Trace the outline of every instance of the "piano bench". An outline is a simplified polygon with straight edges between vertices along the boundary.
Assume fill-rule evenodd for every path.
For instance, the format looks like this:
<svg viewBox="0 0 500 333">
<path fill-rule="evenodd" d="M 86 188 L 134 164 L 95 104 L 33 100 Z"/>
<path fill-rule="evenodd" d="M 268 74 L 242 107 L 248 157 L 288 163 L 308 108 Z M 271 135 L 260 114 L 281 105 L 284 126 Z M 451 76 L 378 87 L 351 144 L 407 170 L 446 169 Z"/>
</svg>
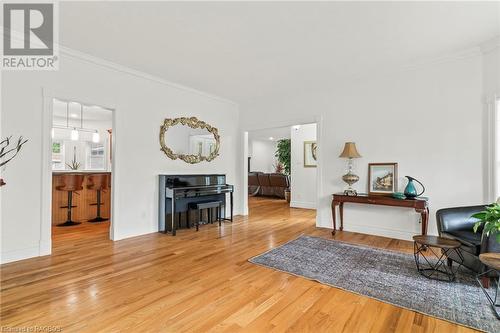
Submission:
<svg viewBox="0 0 500 333">
<path fill-rule="evenodd" d="M 204 209 L 207 209 L 208 222 L 213 224 L 212 217 L 212 209 L 216 207 L 216 217 L 220 227 L 221 226 L 222 216 L 222 201 L 212 201 L 208 202 L 188 203 L 188 216 L 190 216 L 191 210 L 197 210 L 199 213 L 195 223 L 196 229 L 197 232 L 199 229 L 199 224 L 202 219 L 202 213 Z"/>
</svg>

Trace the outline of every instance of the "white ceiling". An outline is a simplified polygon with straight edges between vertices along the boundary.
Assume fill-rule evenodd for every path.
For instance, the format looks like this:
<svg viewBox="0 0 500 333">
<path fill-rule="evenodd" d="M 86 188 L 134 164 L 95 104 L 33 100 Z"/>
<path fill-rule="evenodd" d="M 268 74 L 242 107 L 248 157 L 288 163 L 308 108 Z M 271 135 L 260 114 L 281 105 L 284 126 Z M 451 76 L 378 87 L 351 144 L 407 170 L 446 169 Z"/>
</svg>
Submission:
<svg viewBox="0 0 500 333">
<path fill-rule="evenodd" d="M 53 123 L 59 125 L 66 125 L 67 119 L 70 127 L 77 126 L 75 127 L 80 127 L 81 123 L 81 114 L 83 114 L 83 128 L 91 122 L 98 122 L 111 128 L 112 122 L 112 111 L 98 106 L 91 106 L 85 105 L 75 102 L 67 102 L 56 99 L 53 100 Z"/>
<path fill-rule="evenodd" d="M 291 127 L 279 127 L 277 128 L 270 128 L 251 131 L 248 132 L 248 136 L 249 140 L 276 141 L 280 139 L 291 138 Z M 270 139 L 272 136 L 273 140 Z"/>
<path fill-rule="evenodd" d="M 243 103 L 265 96 L 308 89 L 350 76 L 382 68 L 407 65 L 426 58 L 439 56 L 473 46 L 500 34 L 500 2 L 266 2 L 60 2 L 60 38 L 62 45 L 99 57 L 178 83 Z"/>
</svg>

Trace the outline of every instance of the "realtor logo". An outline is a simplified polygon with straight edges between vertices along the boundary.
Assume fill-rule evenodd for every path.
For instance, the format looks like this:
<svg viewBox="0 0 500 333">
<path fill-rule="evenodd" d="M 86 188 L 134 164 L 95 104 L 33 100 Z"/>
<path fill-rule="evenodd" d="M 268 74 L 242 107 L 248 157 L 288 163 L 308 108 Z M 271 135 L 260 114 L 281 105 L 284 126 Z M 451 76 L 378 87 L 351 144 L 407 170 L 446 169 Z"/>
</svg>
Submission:
<svg viewBox="0 0 500 333">
<path fill-rule="evenodd" d="M 56 3 L 3 3 L 3 50 L 2 69 L 13 70 L 54 70 L 58 69 L 57 45 L 55 37 L 57 37 L 56 30 L 55 11 Z"/>
</svg>

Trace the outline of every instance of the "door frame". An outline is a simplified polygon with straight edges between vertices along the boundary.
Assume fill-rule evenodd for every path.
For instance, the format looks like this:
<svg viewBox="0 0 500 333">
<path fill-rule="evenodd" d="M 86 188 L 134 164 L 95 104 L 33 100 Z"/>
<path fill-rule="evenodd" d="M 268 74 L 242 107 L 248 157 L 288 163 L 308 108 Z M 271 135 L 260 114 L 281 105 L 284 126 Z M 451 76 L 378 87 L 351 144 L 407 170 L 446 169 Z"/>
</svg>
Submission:
<svg viewBox="0 0 500 333">
<path fill-rule="evenodd" d="M 117 156 L 116 153 L 117 142 L 116 127 L 116 115 L 117 105 L 112 101 L 97 97 L 89 97 L 82 94 L 61 89 L 54 89 L 42 88 L 43 103 L 42 122 L 42 136 L 41 140 L 42 148 L 42 160 L 41 209 L 40 244 L 39 251 L 41 255 L 48 255 L 52 253 L 52 169 L 51 158 L 52 154 L 51 143 L 51 135 L 53 111 L 53 99 L 58 99 L 74 101 L 89 105 L 98 105 L 111 111 L 112 113 L 112 123 L 113 135 L 111 151 L 113 161 L 111 167 L 111 210 L 109 236 L 112 241 L 116 233 L 116 222 L 117 215 L 115 211 L 117 196 L 117 185 L 115 181 Z"/>
<path fill-rule="evenodd" d="M 322 172 L 323 168 L 322 147 L 321 142 L 323 134 L 323 117 L 319 115 L 313 115 L 309 117 L 300 118 L 289 120 L 282 120 L 268 123 L 264 126 L 260 125 L 247 126 L 243 126 L 242 140 L 243 146 L 241 150 L 243 152 L 242 161 L 243 159 L 242 178 L 242 206 L 243 215 L 248 215 L 249 210 L 248 207 L 248 164 L 247 162 L 249 150 L 248 132 L 257 130 L 268 129 L 283 127 L 290 127 L 295 125 L 299 125 L 316 123 L 317 133 L 316 141 L 318 146 L 317 175 L 317 187 L 316 185 L 317 192 L 316 197 L 317 195 L 316 220 L 316 225 L 320 225 L 320 214 L 318 214 L 319 206 L 321 202 L 321 198 L 323 191 Z"/>
</svg>

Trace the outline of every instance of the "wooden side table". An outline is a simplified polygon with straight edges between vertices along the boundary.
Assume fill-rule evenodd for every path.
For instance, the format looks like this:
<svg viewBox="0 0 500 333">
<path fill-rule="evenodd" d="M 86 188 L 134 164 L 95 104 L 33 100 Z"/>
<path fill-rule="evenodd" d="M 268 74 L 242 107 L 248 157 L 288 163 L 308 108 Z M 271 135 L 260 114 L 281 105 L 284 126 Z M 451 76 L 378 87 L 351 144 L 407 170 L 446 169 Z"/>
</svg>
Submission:
<svg viewBox="0 0 500 333">
<path fill-rule="evenodd" d="M 495 294 L 493 298 L 483 286 L 480 279 L 484 276 L 489 276 L 492 272 L 496 272 L 497 276 L 500 276 L 500 253 L 483 253 L 485 254 L 480 254 L 479 258 L 482 263 L 490 268 L 489 270 L 483 273 L 477 275 L 476 279 L 479 285 L 485 294 L 488 300 L 493 311 L 498 319 L 500 319 L 499 307 L 500 307 L 499 301 L 498 299 L 500 278 L 497 278 L 496 283 Z"/>
<path fill-rule="evenodd" d="M 427 278 L 442 281 L 455 281 L 456 273 L 463 263 L 464 259 L 459 248 L 461 243 L 455 240 L 434 236 L 419 235 L 413 237 L 414 243 L 414 256 L 418 272 Z M 449 252 L 455 252 L 461 260 L 460 264 L 454 270 L 452 266 L 446 265 Z M 437 252 L 432 248 L 439 248 L 441 253 Z"/>
<path fill-rule="evenodd" d="M 429 214 L 428 201 L 423 199 L 398 199 L 387 196 L 375 195 L 359 194 L 355 196 L 350 196 L 342 193 L 333 194 L 332 203 L 332 216 L 333 228 L 332 235 L 335 235 L 336 229 L 336 206 L 339 206 L 340 224 L 340 231 L 343 231 L 343 211 L 344 203 L 351 203 L 388 206 L 399 207 L 404 207 L 414 209 L 417 213 L 421 214 L 421 234 L 426 236 Z"/>
</svg>

